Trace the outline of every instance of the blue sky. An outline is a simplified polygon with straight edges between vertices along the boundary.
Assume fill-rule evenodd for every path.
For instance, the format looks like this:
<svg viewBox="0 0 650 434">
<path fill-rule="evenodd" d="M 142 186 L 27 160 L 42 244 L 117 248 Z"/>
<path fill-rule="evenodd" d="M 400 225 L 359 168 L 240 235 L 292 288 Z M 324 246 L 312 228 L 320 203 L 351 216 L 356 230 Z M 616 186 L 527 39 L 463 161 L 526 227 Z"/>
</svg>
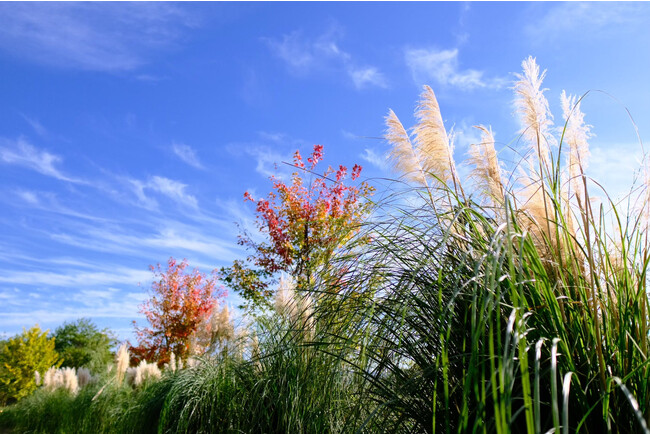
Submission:
<svg viewBox="0 0 650 434">
<path fill-rule="evenodd" d="M 545 85 L 557 126 L 561 122 L 560 91 L 577 94 L 595 89 L 582 104 L 588 123 L 593 125 L 591 174 L 619 193 L 630 183 L 643 153 L 625 108 L 632 114 L 642 140 L 649 135 L 650 4 L 644 3 L 361 3 L 89 3 L 0 3 L 0 333 L 11 335 L 36 323 L 51 329 L 68 320 L 87 317 L 127 338 L 152 277 L 147 267 L 171 257 L 185 258 L 205 272 L 245 255 L 236 244 L 237 222 L 251 228 L 254 209 L 243 201 L 244 190 L 266 194 L 275 162 L 288 161 L 296 148 L 307 154 L 314 143 L 325 145 L 326 164 L 363 164 L 365 178 L 395 176 L 386 165 L 383 118 L 391 107 L 408 127 L 422 84 L 429 84 L 437 94 L 445 123 L 458 131 L 456 160 L 462 160 L 469 143 L 478 137 L 471 125 L 491 124 L 500 148 L 515 143 L 519 126 L 513 114 L 512 81 L 523 59 L 532 54 L 548 73 Z"/>
</svg>

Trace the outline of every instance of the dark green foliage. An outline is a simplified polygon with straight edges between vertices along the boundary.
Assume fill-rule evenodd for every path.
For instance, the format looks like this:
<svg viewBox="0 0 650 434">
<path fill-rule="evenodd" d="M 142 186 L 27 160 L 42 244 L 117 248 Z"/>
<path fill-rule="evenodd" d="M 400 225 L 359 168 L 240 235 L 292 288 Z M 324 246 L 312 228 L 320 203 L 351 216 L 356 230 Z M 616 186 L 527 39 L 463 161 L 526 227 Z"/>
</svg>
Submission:
<svg viewBox="0 0 650 434">
<path fill-rule="evenodd" d="M 64 324 L 56 329 L 52 335 L 55 339 L 55 349 L 59 353 L 63 360 L 62 366 L 75 368 L 86 367 L 95 372 L 104 369 L 105 365 L 111 362 L 113 358 L 111 350 L 116 343 L 116 339 L 108 329 L 100 330 L 97 327 L 90 319 L 82 318 L 74 322 Z"/>
</svg>

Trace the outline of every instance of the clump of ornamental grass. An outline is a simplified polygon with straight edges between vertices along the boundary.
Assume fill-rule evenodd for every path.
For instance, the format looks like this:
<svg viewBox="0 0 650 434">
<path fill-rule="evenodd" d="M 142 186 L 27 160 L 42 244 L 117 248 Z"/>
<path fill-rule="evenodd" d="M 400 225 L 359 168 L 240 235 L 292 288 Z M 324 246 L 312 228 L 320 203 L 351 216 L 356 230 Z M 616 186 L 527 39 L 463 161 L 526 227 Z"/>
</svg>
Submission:
<svg viewBox="0 0 650 434">
<path fill-rule="evenodd" d="M 45 372 L 42 383 L 44 388 L 50 391 L 58 389 L 64 389 L 73 395 L 77 393 L 79 388 L 84 386 L 90 382 L 89 375 L 89 371 L 86 369 L 81 370 L 79 378 L 75 368 L 68 367 L 60 368 L 52 367 Z"/>
<path fill-rule="evenodd" d="M 161 417 L 160 430 L 174 432 L 353 432 L 361 426 L 373 407 L 370 402 L 357 406 L 361 391 L 359 377 L 352 374 L 344 360 L 337 352 L 349 350 L 345 346 L 329 347 L 328 331 L 319 336 L 319 328 L 311 318 L 310 304 L 304 301 L 307 295 L 298 294 L 293 280 L 285 276 L 281 280 L 273 314 L 259 316 L 253 325 L 254 329 L 238 333 L 247 350 L 221 351 L 210 357 L 201 357 L 198 365 L 177 374 Z M 321 351 L 321 347 L 328 347 L 327 351 Z"/>
<path fill-rule="evenodd" d="M 127 384 L 133 387 L 141 387 L 146 382 L 155 381 L 161 378 L 162 374 L 161 370 L 158 367 L 157 363 L 149 363 L 143 360 L 135 367 L 128 367 L 125 376 Z"/>
<path fill-rule="evenodd" d="M 292 324 L 290 316 L 270 315 L 258 318 L 254 337 L 248 340 L 252 348 L 245 359 L 235 352 L 220 352 L 212 357 L 202 357 L 198 365 L 177 374 L 161 417 L 161 430 L 173 432 L 352 432 L 354 412 L 361 410 L 353 405 L 354 397 L 353 378 L 342 364 L 342 360 L 317 349 L 312 342 L 320 342 L 322 338 L 309 339 L 302 320 Z"/>
<path fill-rule="evenodd" d="M 6 409 L 0 415 L 0 426 L 6 426 L 18 432 L 53 433 L 57 432 L 96 433 L 100 432 L 113 433 L 153 433 L 158 432 L 159 417 L 175 377 L 171 371 L 168 375 L 147 377 L 147 374 L 141 375 L 142 381 L 130 388 L 127 382 L 117 383 L 114 372 L 93 376 L 89 383 L 79 388 L 76 394 L 70 393 L 63 382 L 55 383 L 57 387 L 41 387 L 34 393 L 18 403 Z M 83 367 L 76 372 L 82 385 Z M 57 375 L 52 375 L 52 379 L 57 379 Z M 125 376 L 129 377 L 130 370 Z"/>
<path fill-rule="evenodd" d="M 351 242 L 337 264 L 345 273 L 319 295 L 328 309 L 348 302 L 349 314 L 331 334 L 340 346 L 348 345 L 349 353 L 342 352 L 354 373 L 365 379 L 363 398 L 377 406 L 365 423 L 393 432 L 544 432 L 551 430 L 566 432 L 637 432 L 646 430 L 650 412 L 643 404 L 650 399 L 646 276 L 648 260 L 647 216 L 638 210 L 648 209 L 648 198 L 640 195 L 636 209 L 621 209 L 610 199 L 595 207 L 590 191 L 596 187 L 599 196 L 609 197 L 587 175 L 590 129 L 579 106 L 582 99 L 562 94 L 564 125 L 555 129 L 542 84 L 544 76 L 533 58 L 527 58 L 515 85 L 515 105 L 522 127 L 514 147 L 524 158 L 508 171 L 499 160 L 491 128 L 480 125 L 481 141 L 470 147 L 468 162 L 472 167 L 469 179 L 461 180 L 456 172 L 452 144 L 441 120 L 439 106 L 432 90 L 426 86 L 416 112 L 417 123 L 410 134 L 391 110 L 386 121 L 391 160 L 413 189 L 387 198 L 377 208 L 376 217 L 359 236 L 365 244 Z M 372 302 L 354 303 L 354 298 L 365 292 L 373 293 Z"/>
</svg>

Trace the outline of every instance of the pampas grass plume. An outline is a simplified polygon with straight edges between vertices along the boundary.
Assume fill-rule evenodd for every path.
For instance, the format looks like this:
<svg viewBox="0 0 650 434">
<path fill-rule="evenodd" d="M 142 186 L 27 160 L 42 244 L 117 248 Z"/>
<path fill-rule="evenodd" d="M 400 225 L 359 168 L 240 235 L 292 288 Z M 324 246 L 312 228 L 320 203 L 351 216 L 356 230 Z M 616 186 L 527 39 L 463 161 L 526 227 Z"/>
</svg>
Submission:
<svg viewBox="0 0 650 434">
<path fill-rule="evenodd" d="M 152 379 L 156 380 L 161 378 L 162 374 L 156 363 L 149 363 L 144 360 L 142 360 L 138 366 L 128 368 L 126 372 L 126 383 L 135 388 L 142 386 L 146 382 Z"/>
<path fill-rule="evenodd" d="M 169 364 L 168 365 L 171 371 L 174 372 L 175 372 L 177 368 L 176 361 L 176 356 L 174 352 L 172 352 L 170 358 Z"/>
<path fill-rule="evenodd" d="M 588 165 L 588 160 L 590 155 L 589 150 L 588 139 L 591 135 L 590 132 L 591 126 L 584 123 L 584 113 L 581 111 L 580 102 L 576 102 L 576 97 L 572 95 L 568 95 L 562 90 L 561 101 L 565 123 L 564 142 L 568 144 L 569 163 L 568 164 L 569 175 L 571 179 L 571 183 L 574 193 L 582 200 L 582 193 L 581 178 Z"/>
<path fill-rule="evenodd" d="M 296 308 L 295 281 L 292 275 L 282 275 L 280 278 L 275 297 L 275 309 L 278 314 L 282 316 L 295 317 L 296 315 Z"/>
<path fill-rule="evenodd" d="M 392 163 L 395 170 L 401 173 L 409 180 L 419 185 L 426 186 L 427 184 L 418 152 L 413 145 L 408 134 L 403 125 L 393 111 L 389 109 L 389 113 L 385 120 L 387 128 L 385 135 L 385 139 L 393 146 L 389 154 L 389 159 Z"/>
<path fill-rule="evenodd" d="M 90 372 L 87 368 L 82 367 L 77 369 L 77 374 L 78 384 L 81 389 L 92 382 L 92 376 Z"/>
<path fill-rule="evenodd" d="M 416 113 L 418 124 L 414 127 L 415 141 L 424 171 L 444 183 L 452 181 L 457 182 L 453 153 L 453 144 L 446 132 L 437 100 L 433 91 L 429 86 L 425 86 Z"/>
<path fill-rule="evenodd" d="M 124 374 L 127 370 L 129 366 L 130 362 L 130 356 L 127 347 L 126 342 L 120 346 L 120 347 L 117 353 L 116 358 L 116 372 L 118 383 L 122 381 L 124 377 Z"/>
<path fill-rule="evenodd" d="M 46 372 L 43 379 L 43 387 L 48 390 L 53 391 L 60 388 L 64 388 L 74 395 L 78 392 L 80 386 L 75 368 L 68 367 L 60 368 L 51 367 Z"/>
<path fill-rule="evenodd" d="M 78 392 L 79 388 L 78 378 L 77 377 L 75 368 L 67 367 L 62 369 L 63 387 L 69 391 L 70 393 L 75 394 Z"/>
<path fill-rule="evenodd" d="M 550 171 L 550 144 L 554 142 L 550 131 L 553 116 L 550 112 L 549 104 L 543 93 L 548 89 L 542 89 L 541 85 L 546 75 L 546 69 L 541 73 L 534 57 L 530 56 L 522 62 L 523 74 L 515 74 L 518 79 L 514 87 L 516 96 L 515 103 L 522 127 L 521 133 L 530 144 L 539 161 L 546 169 Z"/>
<path fill-rule="evenodd" d="M 214 338 L 217 342 L 222 343 L 229 341 L 233 339 L 235 334 L 234 331 L 234 327 L 231 321 L 230 313 L 226 304 L 223 308 L 219 313 L 212 318 L 214 322 L 213 327 Z"/>
<path fill-rule="evenodd" d="M 479 188 L 479 191 L 495 204 L 502 204 L 504 200 L 504 193 L 502 179 L 502 171 L 494 145 L 495 142 L 491 128 L 480 125 L 474 127 L 481 131 L 482 135 L 480 143 L 472 144 L 469 149 L 469 153 L 468 164 L 475 166 L 470 174 L 470 178 L 474 180 Z"/>
</svg>

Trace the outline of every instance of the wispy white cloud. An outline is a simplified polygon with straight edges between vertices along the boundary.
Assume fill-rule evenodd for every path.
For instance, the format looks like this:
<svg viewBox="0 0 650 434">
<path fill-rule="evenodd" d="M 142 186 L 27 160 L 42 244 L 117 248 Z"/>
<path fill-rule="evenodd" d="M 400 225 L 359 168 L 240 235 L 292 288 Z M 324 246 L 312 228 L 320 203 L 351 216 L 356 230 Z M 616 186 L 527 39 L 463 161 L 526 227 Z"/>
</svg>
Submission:
<svg viewBox="0 0 650 434">
<path fill-rule="evenodd" d="M 16 140 L 0 139 L 0 144 L 5 145 L 0 147 L 0 161 L 6 163 L 26 167 L 44 175 L 49 176 L 64 181 L 79 183 L 81 180 L 70 177 L 62 173 L 56 166 L 62 162 L 62 157 L 37 148 L 33 146 L 24 139 L 20 138 Z"/>
<path fill-rule="evenodd" d="M 83 308 L 77 305 L 64 307 L 51 303 L 41 303 L 41 307 L 34 308 L 18 312 L 6 312 L 0 319 L 0 327 L 18 327 L 36 323 L 46 328 L 52 328 L 59 325 L 63 322 L 77 319 L 82 317 L 96 319 L 101 318 L 130 320 L 141 317 L 139 313 L 139 307 L 147 293 L 127 293 L 111 301 L 103 300 L 97 300 L 93 303 L 83 303 Z"/>
<path fill-rule="evenodd" d="M 148 187 L 168 197 L 177 202 L 194 208 L 198 208 L 198 201 L 194 196 L 186 193 L 187 185 L 177 181 L 171 180 L 171 179 L 159 176 L 154 176 L 149 180 Z"/>
<path fill-rule="evenodd" d="M 352 68 L 349 70 L 349 74 L 352 79 L 354 84 L 357 89 L 361 89 L 370 86 L 375 86 L 383 88 L 387 88 L 388 86 L 385 76 L 375 67 L 366 67 L 364 68 Z"/>
<path fill-rule="evenodd" d="M 316 52 L 316 47 L 304 39 L 300 32 L 296 31 L 283 35 L 280 41 L 269 37 L 264 39 L 277 57 L 282 59 L 293 72 L 300 73 L 307 73 L 314 65 L 318 56 Z"/>
<path fill-rule="evenodd" d="M 0 3 L 0 15 L 4 24 L 0 27 L 0 49 L 36 62 L 64 68 L 112 72 L 129 71 L 144 65 L 156 52 L 168 49 L 176 44 L 185 28 L 196 25 L 196 19 L 179 6 L 168 3 L 122 3 L 118 4 L 70 3 Z"/>
<path fill-rule="evenodd" d="M 372 149 L 368 148 L 364 149 L 364 153 L 359 156 L 366 161 L 378 168 L 382 170 L 388 170 L 389 166 L 385 155 L 381 155 L 381 154 Z"/>
<path fill-rule="evenodd" d="M 612 199 L 621 200 L 629 194 L 642 163 L 643 155 L 640 145 L 637 143 L 625 144 L 618 143 L 614 144 L 600 144 L 590 146 L 590 155 L 589 166 L 585 174 L 597 181 L 605 188 Z M 594 188 L 591 192 L 591 195 L 598 196 L 602 195 L 598 188 Z M 639 187 L 638 178 L 636 188 Z"/>
<path fill-rule="evenodd" d="M 301 31 L 296 31 L 283 35 L 280 39 L 270 38 L 263 38 L 273 53 L 284 61 L 290 71 L 295 74 L 304 76 L 315 71 L 322 71 L 328 69 L 347 74 L 356 88 L 360 89 L 372 86 L 383 88 L 388 87 L 388 82 L 384 74 L 380 72 L 378 68 L 373 66 L 358 66 L 357 62 L 353 60 L 352 55 L 342 49 L 338 43 L 342 33 L 339 27 L 334 27 L 314 39 L 307 38 Z"/>
<path fill-rule="evenodd" d="M 260 131 L 258 133 L 261 138 L 272 142 L 279 143 L 286 143 L 290 140 L 291 140 L 285 133 L 273 132 Z"/>
<path fill-rule="evenodd" d="M 304 74 L 309 72 L 313 69 L 321 66 L 329 61 L 335 61 L 344 62 L 350 60 L 350 55 L 339 48 L 337 40 L 339 39 L 341 33 L 337 28 L 333 28 L 321 35 L 314 40 L 304 36 L 301 31 L 294 31 L 288 34 L 283 35 L 280 39 L 268 38 L 262 38 L 271 49 L 273 53 L 284 61 L 292 72 L 299 74 Z"/>
<path fill-rule="evenodd" d="M 228 151 L 234 155 L 246 155 L 252 158 L 256 162 L 255 171 L 259 174 L 266 178 L 273 176 L 280 179 L 288 177 L 294 170 L 283 162 L 293 163 L 293 154 L 297 148 L 306 148 L 307 142 L 301 139 L 294 138 L 285 133 L 275 132 L 271 133 L 262 131 L 257 133 L 262 140 L 246 143 L 232 143 L 227 146 Z"/>
<path fill-rule="evenodd" d="M 156 200 L 146 195 L 145 191 L 145 187 L 147 187 L 147 184 L 139 180 L 133 179 L 127 179 L 128 182 L 131 188 L 131 190 L 135 195 L 140 205 L 146 208 L 151 209 L 155 209 L 159 206 Z"/>
<path fill-rule="evenodd" d="M 470 34 L 467 29 L 468 16 L 471 10 L 471 6 L 469 2 L 466 1 L 461 4 L 459 16 L 456 29 L 452 32 L 456 38 L 456 46 L 460 46 L 466 44 L 470 38 Z"/>
<path fill-rule="evenodd" d="M 205 169 L 198 157 L 195 150 L 191 147 L 187 145 L 179 143 L 172 143 L 172 151 L 184 162 L 189 165 L 198 169 Z"/>
<path fill-rule="evenodd" d="M 145 193 L 147 189 L 165 196 L 184 206 L 194 208 L 198 208 L 198 201 L 196 197 L 186 192 L 188 185 L 165 177 L 159 176 L 152 176 L 145 182 L 135 179 L 128 179 L 132 191 L 141 205 L 147 208 L 154 209 L 158 207 L 157 201 Z"/>
<path fill-rule="evenodd" d="M 240 95 L 247 104 L 256 107 L 267 106 L 271 98 L 270 97 L 269 91 L 264 81 L 264 77 L 257 71 L 251 68 L 249 68 L 241 74 L 242 78 L 242 86 L 240 90 Z"/>
<path fill-rule="evenodd" d="M 22 253 L 5 245 L 0 245 L 0 260 L 6 264 L 20 264 L 27 268 L 32 267 L 36 267 L 40 269 L 45 269 L 49 267 L 57 269 L 64 268 L 70 268 L 97 269 L 97 264 L 90 261 L 82 260 L 76 258 L 66 257 L 51 257 L 47 256 L 39 257 Z"/>
<path fill-rule="evenodd" d="M 567 35 L 583 35 L 591 38 L 601 36 L 606 36 L 609 30 L 635 32 L 639 25 L 646 26 L 650 16 L 650 8 L 646 2 L 561 2 L 547 4 L 548 8 L 543 13 L 539 14 L 539 9 L 535 6 L 531 12 L 536 14 L 524 28 L 524 32 L 533 42 L 541 44 L 553 40 L 566 38 Z"/>
<path fill-rule="evenodd" d="M 232 234 L 232 240 L 225 240 L 196 229 L 196 227 L 170 220 L 157 222 L 153 220 L 146 223 L 154 229 L 144 232 L 127 232 L 116 227 L 110 226 L 76 225 L 75 231 L 57 232 L 48 234 L 50 238 L 56 242 L 90 251 L 118 254 L 150 259 L 170 256 L 181 257 L 187 257 L 188 253 L 197 254 L 210 259 L 211 262 L 227 262 L 240 255 Z M 236 227 L 231 224 L 232 231 L 236 232 Z M 223 235 L 231 235 L 224 231 Z"/>
<path fill-rule="evenodd" d="M 134 285 L 151 279 L 151 272 L 144 270 L 134 269 L 123 267 L 111 267 L 110 271 L 79 271 L 75 270 L 66 273 L 60 272 L 34 271 L 15 271 L 10 269 L 0 270 L 0 282 L 11 284 L 65 287 L 69 288 L 82 286 L 100 286 L 122 284 Z"/>
<path fill-rule="evenodd" d="M 469 149 L 472 144 L 481 143 L 481 134 L 480 130 L 474 127 L 474 124 L 466 119 L 462 119 L 458 124 L 454 125 L 450 132 L 453 137 L 455 149 L 457 154 L 465 154 Z M 465 159 L 464 158 L 459 155 L 459 158 Z"/>
<path fill-rule="evenodd" d="M 109 300 L 115 298 L 116 294 L 119 293 L 119 289 L 110 287 L 106 289 L 85 289 L 80 291 L 81 295 L 82 295 L 87 299 L 96 299 Z"/>
<path fill-rule="evenodd" d="M 160 82 L 167 79 L 167 77 L 154 75 L 152 74 L 139 74 L 133 78 L 137 80 L 144 82 L 155 83 Z"/>
<path fill-rule="evenodd" d="M 17 189 L 12 192 L 22 201 L 21 205 L 25 204 L 29 206 L 34 210 L 39 210 L 44 212 L 57 214 L 95 222 L 107 221 L 108 219 L 105 217 L 82 212 L 78 209 L 71 208 L 61 203 L 56 193 L 21 189 Z"/>
<path fill-rule="evenodd" d="M 21 115 L 23 118 L 38 135 L 42 137 L 46 137 L 48 135 L 48 131 L 47 130 L 37 119 L 33 118 L 21 113 Z"/>
<path fill-rule="evenodd" d="M 36 193 L 32 191 L 24 190 L 20 190 L 15 193 L 23 200 L 32 205 L 36 205 L 40 203 L 39 199 Z"/>
<path fill-rule="evenodd" d="M 508 82 L 502 78 L 486 78 L 483 71 L 471 69 L 460 69 L 458 57 L 459 53 L 458 49 L 444 50 L 416 48 L 410 48 L 405 50 L 405 60 L 407 65 L 411 71 L 414 81 L 419 84 L 422 84 L 432 80 L 443 86 L 451 86 L 467 91 L 479 88 L 493 88 L 497 89 L 502 87 Z"/>
<path fill-rule="evenodd" d="M 274 176 L 280 178 L 287 176 L 292 170 L 282 162 L 293 162 L 292 153 L 280 153 L 265 146 L 254 146 L 245 148 L 245 152 L 255 158 L 256 162 L 256 172 L 266 177 Z"/>
</svg>

